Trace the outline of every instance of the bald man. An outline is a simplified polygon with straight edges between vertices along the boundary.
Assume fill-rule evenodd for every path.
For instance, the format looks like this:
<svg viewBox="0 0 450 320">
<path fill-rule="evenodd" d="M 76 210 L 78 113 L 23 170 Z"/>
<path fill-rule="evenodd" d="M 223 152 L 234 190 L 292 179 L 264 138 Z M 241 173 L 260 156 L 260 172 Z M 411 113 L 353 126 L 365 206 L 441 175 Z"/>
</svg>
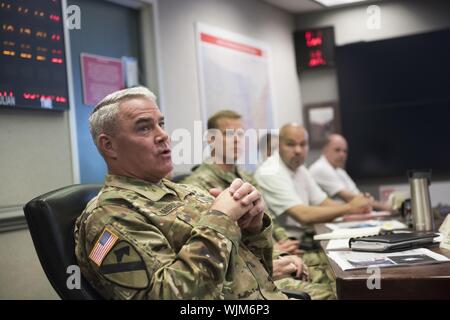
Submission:
<svg viewBox="0 0 450 320">
<path fill-rule="evenodd" d="M 321 157 L 310 166 L 309 170 L 314 180 L 327 194 L 330 197 L 337 201 L 344 202 L 349 202 L 357 196 L 360 192 L 355 183 L 347 173 L 344 168 L 347 160 L 348 152 L 348 145 L 346 140 L 342 135 L 336 134 L 331 134 L 327 139 L 327 141 L 323 148 Z M 374 210 L 382 210 L 389 211 L 391 210 L 390 206 L 374 200 L 372 203 Z"/>
<path fill-rule="evenodd" d="M 297 124 L 287 124 L 282 127 L 280 131 L 279 151 L 265 161 L 256 171 L 255 178 L 260 187 L 263 191 L 263 195 L 268 205 L 278 217 L 279 221 L 293 232 L 302 224 L 310 224 L 328 222 L 344 215 L 371 212 L 371 200 L 363 195 L 357 195 L 349 202 L 344 204 L 333 201 L 323 192 L 313 179 L 304 164 L 306 158 L 308 154 L 308 135 L 304 127 Z"/>
</svg>

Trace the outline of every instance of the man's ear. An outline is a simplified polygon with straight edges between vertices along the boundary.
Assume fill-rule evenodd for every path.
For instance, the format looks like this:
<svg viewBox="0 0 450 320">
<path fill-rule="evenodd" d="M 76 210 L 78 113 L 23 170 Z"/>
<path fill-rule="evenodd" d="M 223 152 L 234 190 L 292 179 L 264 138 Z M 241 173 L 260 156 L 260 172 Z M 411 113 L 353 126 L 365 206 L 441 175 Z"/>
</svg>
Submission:
<svg viewBox="0 0 450 320">
<path fill-rule="evenodd" d="M 111 136 L 107 134 L 103 133 L 101 133 L 98 137 L 98 144 L 99 148 L 104 156 L 108 158 L 116 159 L 117 155 L 113 141 Z"/>
</svg>

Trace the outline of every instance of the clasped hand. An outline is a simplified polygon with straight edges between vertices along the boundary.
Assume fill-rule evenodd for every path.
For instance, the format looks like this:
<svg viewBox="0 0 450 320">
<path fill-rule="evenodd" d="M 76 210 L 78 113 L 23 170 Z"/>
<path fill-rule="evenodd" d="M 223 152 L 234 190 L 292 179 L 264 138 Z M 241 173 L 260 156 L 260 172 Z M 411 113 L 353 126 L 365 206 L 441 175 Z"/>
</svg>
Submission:
<svg viewBox="0 0 450 320">
<path fill-rule="evenodd" d="M 210 190 L 210 194 L 216 198 L 211 208 L 211 209 L 220 211 L 227 215 L 232 220 L 237 222 L 241 230 L 251 233 L 256 233 L 261 231 L 262 227 L 265 205 L 262 197 L 259 191 L 252 185 L 239 179 L 235 179 L 227 189 L 223 190 L 216 188 Z"/>
</svg>

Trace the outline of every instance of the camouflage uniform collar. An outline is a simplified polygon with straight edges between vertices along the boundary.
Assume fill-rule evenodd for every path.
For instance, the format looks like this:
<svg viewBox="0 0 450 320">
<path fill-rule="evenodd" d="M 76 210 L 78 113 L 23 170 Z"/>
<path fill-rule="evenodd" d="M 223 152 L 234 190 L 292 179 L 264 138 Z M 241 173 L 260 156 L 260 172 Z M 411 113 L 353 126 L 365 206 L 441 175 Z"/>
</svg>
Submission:
<svg viewBox="0 0 450 320">
<path fill-rule="evenodd" d="M 173 193 L 174 190 L 180 199 L 184 199 L 187 195 L 194 193 L 182 185 L 178 184 L 166 179 L 163 179 L 162 182 L 163 183 L 165 187 L 169 188 Z"/>
<path fill-rule="evenodd" d="M 177 196 L 181 199 L 184 199 L 190 193 L 188 190 L 184 189 L 176 184 L 164 179 L 159 183 L 153 183 L 143 180 L 135 178 L 117 175 L 108 174 L 105 179 L 105 186 L 108 186 L 131 190 L 155 202 L 163 198 L 165 195 L 170 194 Z"/>
</svg>

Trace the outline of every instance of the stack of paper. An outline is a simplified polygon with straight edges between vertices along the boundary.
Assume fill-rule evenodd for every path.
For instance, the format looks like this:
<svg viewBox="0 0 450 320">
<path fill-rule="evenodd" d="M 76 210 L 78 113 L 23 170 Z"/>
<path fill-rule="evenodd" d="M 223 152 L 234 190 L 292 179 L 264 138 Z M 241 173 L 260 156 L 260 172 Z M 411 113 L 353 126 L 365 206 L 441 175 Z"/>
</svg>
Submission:
<svg viewBox="0 0 450 320">
<path fill-rule="evenodd" d="M 349 239 L 333 239 L 329 241 L 327 245 L 326 250 L 332 250 L 345 249 L 349 249 Z"/>
<path fill-rule="evenodd" d="M 324 225 L 331 230 L 344 229 L 364 228 L 371 227 L 380 227 L 384 230 L 407 229 L 406 225 L 396 220 L 369 220 L 365 221 L 355 221 L 351 222 L 333 223 L 328 223 Z"/>
<path fill-rule="evenodd" d="M 442 235 L 441 244 L 440 242 L 440 247 L 444 249 L 450 250 L 450 214 L 448 214 L 445 219 L 440 228 L 439 229 Z"/>
<path fill-rule="evenodd" d="M 319 235 L 314 237 L 315 240 L 330 240 L 327 246 L 326 250 L 349 249 L 349 239 L 353 237 L 361 237 L 375 235 L 379 234 L 380 230 L 390 230 L 407 229 L 406 225 L 396 220 L 368 220 L 363 222 L 359 221 L 336 223 L 329 223 L 324 225 L 333 231 L 332 232 Z"/>
<path fill-rule="evenodd" d="M 364 252 L 342 251 L 336 251 L 328 252 L 327 255 L 337 263 L 342 270 L 348 270 L 372 267 L 388 267 L 399 266 L 416 265 L 449 262 L 450 259 L 444 256 L 431 251 L 427 249 L 421 248 L 422 249 L 408 250 L 400 252 L 386 253 L 372 253 Z"/>
<path fill-rule="evenodd" d="M 366 227 L 364 228 L 357 228 L 337 229 L 332 231 L 332 232 L 320 234 L 314 236 L 314 240 L 320 240 L 341 239 L 348 239 L 354 237 L 362 237 L 366 236 L 377 235 L 380 233 L 381 227 Z"/>
<path fill-rule="evenodd" d="M 388 217 L 392 215 L 391 212 L 387 211 L 371 211 L 373 212 L 362 214 L 352 214 L 343 216 L 343 221 L 359 221 L 383 217 Z"/>
</svg>

